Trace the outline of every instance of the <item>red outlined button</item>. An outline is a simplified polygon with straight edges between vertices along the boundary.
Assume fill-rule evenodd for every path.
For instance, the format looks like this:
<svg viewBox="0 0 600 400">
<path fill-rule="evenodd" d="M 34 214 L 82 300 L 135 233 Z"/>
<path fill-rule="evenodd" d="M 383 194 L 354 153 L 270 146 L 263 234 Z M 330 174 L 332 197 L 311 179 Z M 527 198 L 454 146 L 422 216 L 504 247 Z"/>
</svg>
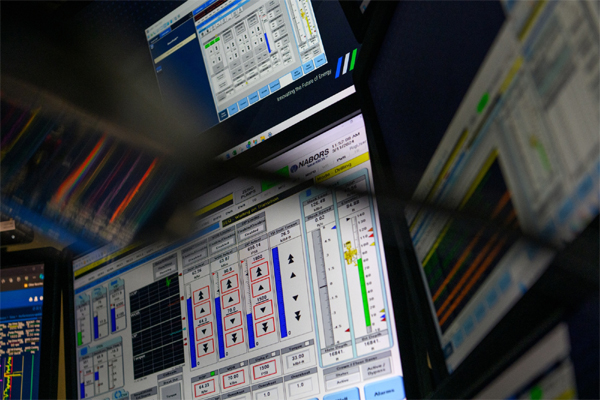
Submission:
<svg viewBox="0 0 600 400">
<path fill-rule="evenodd" d="M 239 329 L 225 334 L 225 344 L 227 348 L 230 348 L 237 345 L 244 343 L 244 337 L 243 328 Z"/>
<path fill-rule="evenodd" d="M 275 359 L 259 364 L 252 366 L 253 379 L 256 380 L 265 378 L 273 375 L 277 373 L 277 364 L 276 359 Z"/>
<path fill-rule="evenodd" d="M 254 323 L 255 327 L 256 336 L 259 337 L 267 335 L 271 333 L 275 332 L 275 322 L 273 317 L 268 319 L 257 322 Z"/>
<path fill-rule="evenodd" d="M 209 323 L 196 327 L 196 336 L 195 341 L 200 341 L 209 337 L 212 337 L 213 333 L 213 329 L 212 322 L 209 322 Z"/>
<path fill-rule="evenodd" d="M 210 299 L 210 289 L 208 285 L 204 287 L 194 291 L 192 296 L 193 298 L 193 303 L 195 304 L 199 304 L 202 302 Z"/>
<path fill-rule="evenodd" d="M 241 300 L 240 299 L 240 292 L 241 291 L 237 290 L 226 294 L 223 294 L 221 298 L 222 308 L 225 309 L 232 307 L 239 304 Z"/>
<path fill-rule="evenodd" d="M 226 331 L 230 330 L 239 326 L 242 325 L 242 315 L 241 311 L 238 311 L 238 312 L 231 314 L 227 316 L 223 317 L 225 330 Z"/>
<path fill-rule="evenodd" d="M 239 281 L 238 274 L 234 274 L 232 275 L 227 277 L 220 280 L 220 283 L 221 293 L 224 293 L 238 288 L 239 286 Z"/>
<path fill-rule="evenodd" d="M 206 341 L 201 343 L 197 343 L 197 356 L 198 358 L 211 354 L 215 352 L 214 343 L 214 339 L 210 339 Z"/>
<path fill-rule="evenodd" d="M 271 279 L 267 278 L 254 283 L 251 285 L 252 291 L 252 297 L 254 298 L 271 291 L 271 285 L 270 280 Z"/>
<path fill-rule="evenodd" d="M 197 320 L 207 316 L 211 314 L 212 310 L 211 307 L 211 303 L 212 302 L 208 301 L 206 302 L 194 307 L 194 316 L 195 320 Z"/>
<path fill-rule="evenodd" d="M 196 398 L 208 395 L 212 393 L 215 393 L 216 389 L 215 379 L 214 378 L 199 382 L 193 384 L 194 390 L 194 394 Z"/>
<path fill-rule="evenodd" d="M 263 278 L 269 276 L 269 268 L 268 261 L 267 261 L 263 263 L 255 266 L 252 266 L 249 271 L 250 273 L 250 279 L 253 283 L 255 281 Z"/>
<path fill-rule="evenodd" d="M 272 315 L 274 311 L 273 306 L 273 302 L 272 300 L 268 300 L 268 301 L 258 304 L 253 307 L 253 315 L 255 320 L 258 320 L 265 317 Z"/>
<path fill-rule="evenodd" d="M 222 386 L 224 390 L 246 383 L 245 373 L 244 369 L 240 369 L 227 374 L 222 375 Z"/>
</svg>

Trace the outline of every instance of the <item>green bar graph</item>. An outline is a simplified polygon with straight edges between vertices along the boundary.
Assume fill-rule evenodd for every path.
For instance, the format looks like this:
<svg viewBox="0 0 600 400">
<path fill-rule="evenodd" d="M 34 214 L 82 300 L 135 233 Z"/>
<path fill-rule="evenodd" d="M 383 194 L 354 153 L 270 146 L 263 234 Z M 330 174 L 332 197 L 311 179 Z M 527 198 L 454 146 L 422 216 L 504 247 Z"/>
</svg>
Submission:
<svg viewBox="0 0 600 400">
<path fill-rule="evenodd" d="M 34 364 L 35 356 L 36 355 L 32 354 L 31 366 L 31 370 L 30 387 L 30 400 L 32 399 L 33 391 L 34 373 Z"/>
<path fill-rule="evenodd" d="M 82 332 L 78 332 L 77 335 L 77 342 L 80 347 L 83 344 L 82 339 Z"/>
<path fill-rule="evenodd" d="M 367 327 L 371 326 L 371 322 L 369 309 L 365 277 L 363 265 L 362 258 L 357 260 L 357 262 L 359 271 L 359 275 L 361 288 L 362 298 L 364 311 L 366 324 Z"/>
</svg>

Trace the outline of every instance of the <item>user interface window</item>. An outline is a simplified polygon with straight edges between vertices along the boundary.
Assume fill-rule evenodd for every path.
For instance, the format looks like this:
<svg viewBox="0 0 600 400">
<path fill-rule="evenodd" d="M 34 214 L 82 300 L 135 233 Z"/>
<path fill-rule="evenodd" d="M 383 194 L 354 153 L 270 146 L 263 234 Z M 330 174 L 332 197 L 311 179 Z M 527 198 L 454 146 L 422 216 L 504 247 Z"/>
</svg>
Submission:
<svg viewBox="0 0 600 400">
<path fill-rule="evenodd" d="M 554 252 L 519 239 L 515 232 L 527 232 L 553 243 L 569 242 L 598 214 L 600 161 L 598 127 L 600 123 L 598 60 L 598 14 L 587 1 L 570 2 L 505 2 L 507 20 L 432 158 L 414 194 L 414 199 L 451 210 L 482 215 L 501 229 L 493 232 L 469 224 L 459 217 L 414 206 L 406 211 L 413 242 L 431 302 L 431 307 L 449 370 L 453 371 L 519 298 L 529 289 L 550 263 Z"/>
<path fill-rule="evenodd" d="M 196 2 L 188 2 L 175 11 L 175 22 L 170 14 L 146 31 L 153 56 L 155 47 L 160 49 L 159 42 L 176 41 L 180 47 L 192 41 L 200 49 L 205 72 L 208 77 L 215 110 L 220 122 L 268 96 L 327 63 L 325 52 L 311 2 L 306 0 L 210 0 L 200 5 Z M 182 41 L 178 41 L 180 21 L 193 21 L 194 31 Z M 175 46 L 153 58 L 157 74 L 163 71 L 159 63 L 179 48 Z"/>
<path fill-rule="evenodd" d="M 73 261 L 74 276 L 79 398 L 109 398 L 151 399 L 162 398 L 213 399 L 350 399 L 404 398 L 401 364 L 376 202 L 372 195 L 373 179 L 363 117 L 359 114 L 264 164 L 261 168 L 283 175 L 281 181 L 261 181 L 239 177 L 195 200 L 196 234 L 176 243 L 159 243 L 144 247 L 132 246 L 119 250 L 104 248 Z"/>
<path fill-rule="evenodd" d="M 340 4 L 334 1 L 284 0 L 220 0 L 190 1 L 184 3 L 145 30 L 152 64 L 155 71 L 164 109 L 180 125 L 200 134 L 224 122 L 231 137 L 230 150 L 222 149 L 224 158 L 230 158 L 275 135 L 296 123 L 330 106 L 355 92 L 352 80 L 352 73 L 360 46 L 354 36 Z"/>
<path fill-rule="evenodd" d="M 219 119 L 223 119 L 249 106 L 326 63 L 326 59 L 310 1 L 286 0 L 264 0 L 260 1 L 233 1 L 209 3 L 193 12 L 203 54 L 206 70 L 209 71 L 211 86 Z M 220 3 L 233 3 L 228 7 L 214 7 Z"/>
<path fill-rule="evenodd" d="M 0 299 L 0 358 L 2 399 L 27 399 L 38 398 L 39 389 L 40 351 L 43 293 L 44 265 L 35 265 L 1 269 Z"/>
</svg>

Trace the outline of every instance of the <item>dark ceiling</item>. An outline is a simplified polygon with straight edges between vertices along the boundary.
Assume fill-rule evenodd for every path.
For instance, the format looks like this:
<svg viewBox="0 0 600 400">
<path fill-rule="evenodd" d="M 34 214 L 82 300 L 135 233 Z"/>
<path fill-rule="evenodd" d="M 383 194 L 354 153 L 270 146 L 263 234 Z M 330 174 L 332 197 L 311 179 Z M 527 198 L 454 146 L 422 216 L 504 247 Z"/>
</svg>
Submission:
<svg viewBox="0 0 600 400">
<path fill-rule="evenodd" d="M 92 115 L 97 116 L 125 129 L 147 137 L 161 140 L 168 129 L 172 140 L 177 135 L 177 127 L 162 111 L 160 96 L 143 30 L 182 3 L 181 2 L 161 1 L 41 1 L 1 1 L 1 38 L 2 78 L 15 78 L 64 100 Z"/>
</svg>

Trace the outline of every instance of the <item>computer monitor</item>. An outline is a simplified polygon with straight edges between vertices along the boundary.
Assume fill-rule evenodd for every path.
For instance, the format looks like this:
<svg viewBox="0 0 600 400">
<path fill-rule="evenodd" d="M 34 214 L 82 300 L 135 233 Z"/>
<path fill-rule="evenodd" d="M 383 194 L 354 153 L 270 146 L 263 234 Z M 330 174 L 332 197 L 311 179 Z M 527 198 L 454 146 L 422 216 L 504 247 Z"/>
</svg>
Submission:
<svg viewBox="0 0 600 400">
<path fill-rule="evenodd" d="M 145 32 L 154 69 L 165 109 L 179 121 L 192 127 L 196 135 L 209 131 L 204 137 L 208 139 L 228 135 L 233 136 L 227 148 L 222 148 L 222 159 L 230 158 L 273 136 L 304 119 L 351 95 L 355 91 L 352 81 L 352 73 L 360 47 L 338 1 L 274 0 L 207 0 L 186 2 L 148 27 Z"/>
<path fill-rule="evenodd" d="M 424 294 L 448 371 L 454 372 L 547 269 L 557 249 L 575 238 L 598 213 L 600 164 L 598 127 L 600 123 L 598 88 L 598 5 L 587 1 L 539 3 L 506 1 L 498 3 L 490 2 L 431 4 L 420 2 L 399 4 L 386 39 L 381 46 L 379 58 L 368 79 L 387 147 L 398 152 L 391 162 L 401 193 L 411 204 L 406 210 L 407 236 L 416 254 L 416 270 L 424 285 Z M 399 74 L 390 74 L 399 58 L 409 60 L 412 55 L 421 57 L 420 66 L 406 62 Z M 457 108 L 451 103 L 457 98 L 463 100 Z M 462 93 L 462 81 L 471 82 Z M 402 87 L 403 91 L 390 91 L 388 87 Z M 392 48 L 399 57 L 390 59 Z M 445 114 L 451 117 L 442 125 Z"/>
<path fill-rule="evenodd" d="M 58 381 L 58 355 L 60 312 L 60 290 L 54 277 L 58 259 L 58 251 L 49 248 L 44 249 L 14 252 L 3 252 L 1 261 L 0 310 L 0 362 L 2 370 L 1 383 L 2 395 L 4 399 L 31 399 L 56 397 Z"/>
<path fill-rule="evenodd" d="M 174 243 L 134 244 L 118 250 L 109 246 L 73 259 L 67 291 L 67 352 L 75 397 L 82 399 L 94 397 L 141 399 L 166 398 L 207 399 L 405 399 L 403 376 L 392 296 L 398 296 L 390 282 L 383 246 L 378 207 L 373 191 L 373 173 L 363 115 L 358 111 L 334 125 L 306 137 L 291 148 L 279 152 L 257 168 L 271 178 L 237 177 L 216 187 L 194 201 L 195 233 Z"/>
</svg>

